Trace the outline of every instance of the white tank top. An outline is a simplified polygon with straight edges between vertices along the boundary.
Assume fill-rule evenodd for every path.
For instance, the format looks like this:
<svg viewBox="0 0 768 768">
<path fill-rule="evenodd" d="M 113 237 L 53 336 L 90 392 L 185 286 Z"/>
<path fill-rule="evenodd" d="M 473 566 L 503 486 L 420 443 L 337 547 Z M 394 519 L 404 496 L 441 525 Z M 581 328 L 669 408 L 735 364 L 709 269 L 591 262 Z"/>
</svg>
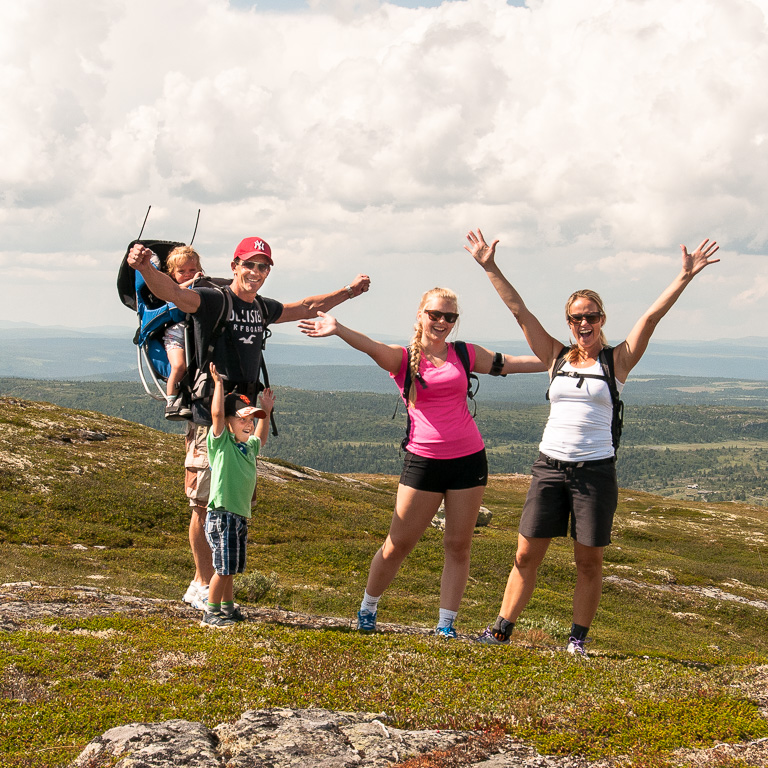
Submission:
<svg viewBox="0 0 768 768">
<path fill-rule="evenodd" d="M 553 458 L 564 461 L 588 461 L 608 458 L 615 455 L 611 436 L 612 404 L 609 387 L 606 381 L 588 378 L 582 379 L 556 375 L 550 386 L 550 412 L 540 445 L 540 451 Z M 599 361 L 589 368 L 575 368 L 567 361 L 561 370 L 598 375 L 604 375 Z M 624 384 L 617 379 L 616 383 L 619 394 L 623 390 Z"/>
</svg>

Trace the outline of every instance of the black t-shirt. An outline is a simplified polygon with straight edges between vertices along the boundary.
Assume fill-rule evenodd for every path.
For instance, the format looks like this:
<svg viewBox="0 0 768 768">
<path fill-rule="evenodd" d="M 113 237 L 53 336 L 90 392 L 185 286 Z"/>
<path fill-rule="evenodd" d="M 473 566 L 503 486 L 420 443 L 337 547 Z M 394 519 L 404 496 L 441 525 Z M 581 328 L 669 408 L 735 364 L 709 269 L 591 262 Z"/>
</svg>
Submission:
<svg viewBox="0 0 768 768">
<path fill-rule="evenodd" d="M 226 392 L 234 390 L 253 395 L 253 386 L 259 379 L 264 334 L 267 327 L 279 318 L 283 310 L 283 304 L 270 298 L 260 297 L 252 302 L 246 302 L 236 296 L 229 288 L 219 289 L 202 287 L 194 289 L 201 298 L 200 308 L 193 314 L 196 350 L 206 350 L 226 300 L 222 291 L 228 291 L 232 300 L 232 311 L 224 323 L 222 332 L 215 337 L 212 361 L 224 379 Z M 197 423 L 210 424 L 210 412 L 200 403 L 193 403 L 193 420 Z"/>
</svg>

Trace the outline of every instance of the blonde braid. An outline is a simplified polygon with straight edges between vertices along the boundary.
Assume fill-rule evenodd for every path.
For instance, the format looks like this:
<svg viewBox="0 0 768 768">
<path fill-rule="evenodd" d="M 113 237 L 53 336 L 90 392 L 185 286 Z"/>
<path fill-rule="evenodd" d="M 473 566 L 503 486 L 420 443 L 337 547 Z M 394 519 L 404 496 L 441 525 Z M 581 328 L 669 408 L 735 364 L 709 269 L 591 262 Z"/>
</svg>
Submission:
<svg viewBox="0 0 768 768">
<path fill-rule="evenodd" d="M 411 382 L 407 397 L 408 402 L 411 407 L 415 407 L 417 395 L 417 390 L 416 386 L 422 354 L 422 344 L 421 340 L 422 332 L 422 326 L 421 321 L 419 318 L 414 325 L 414 334 L 410 343 L 410 360 Z"/>
</svg>

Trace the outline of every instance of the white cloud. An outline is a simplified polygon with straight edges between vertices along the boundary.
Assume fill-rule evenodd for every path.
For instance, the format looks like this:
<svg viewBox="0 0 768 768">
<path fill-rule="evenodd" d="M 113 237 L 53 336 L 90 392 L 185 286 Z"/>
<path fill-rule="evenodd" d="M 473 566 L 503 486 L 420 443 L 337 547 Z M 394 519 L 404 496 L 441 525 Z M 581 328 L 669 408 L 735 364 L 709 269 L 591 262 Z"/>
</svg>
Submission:
<svg viewBox="0 0 768 768">
<path fill-rule="evenodd" d="M 301 13 L 233 7 L 225 0 L 31 0 L 0 6 L 0 89 L 5 109 L 0 131 L 3 240 L 0 263 L 13 264 L 20 256 L 52 265 L 37 281 L 20 269 L 4 273 L 0 314 L 41 322 L 61 322 L 64 305 L 73 323 L 93 324 L 92 293 L 114 292 L 114 272 L 127 244 L 138 232 L 147 204 L 153 205 L 146 236 L 189 239 L 198 207 L 203 210 L 197 241 L 206 263 L 225 271 L 234 245 L 246 234 L 260 234 L 274 245 L 278 266 L 267 285 L 274 296 L 289 300 L 344 284 L 359 270 L 373 275 L 375 288 L 364 301 L 343 306 L 368 332 L 389 333 L 396 316 L 410 329 L 413 300 L 437 282 L 459 288 L 466 311 L 461 333 L 519 337 L 482 275 L 461 250 L 465 232 L 478 225 L 501 240 L 500 258 L 534 307 L 559 327 L 564 299 L 574 288 L 593 281 L 611 306 L 612 327 L 625 329 L 676 273 L 679 242 L 693 245 L 709 234 L 728 247 L 728 257 L 710 273 L 729 276 L 722 289 L 746 298 L 738 304 L 747 333 L 760 333 L 760 268 L 745 273 L 736 265 L 750 254 L 762 265 L 768 239 L 768 141 L 761 94 L 768 60 L 767 0 L 531 0 L 526 9 L 498 0 L 469 0 L 414 10 L 374 0 L 315 0 Z M 708 269 L 658 332 L 705 339 L 722 328 L 705 307 L 715 296 Z M 50 282 L 85 286 L 59 306 L 53 288 L 38 303 L 20 295 Z M 99 296 L 100 323 L 131 322 L 121 305 Z"/>
</svg>

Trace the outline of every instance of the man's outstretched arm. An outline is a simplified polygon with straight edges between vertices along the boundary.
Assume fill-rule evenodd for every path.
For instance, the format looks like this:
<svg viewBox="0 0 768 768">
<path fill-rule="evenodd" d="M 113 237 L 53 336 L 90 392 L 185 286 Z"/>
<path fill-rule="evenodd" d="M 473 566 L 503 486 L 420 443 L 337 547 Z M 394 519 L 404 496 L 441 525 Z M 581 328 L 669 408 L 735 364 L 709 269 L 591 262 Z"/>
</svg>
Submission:
<svg viewBox="0 0 768 768">
<path fill-rule="evenodd" d="M 318 311 L 327 312 L 344 301 L 356 297 L 368 291 L 370 284 L 370 279 L 367 275 L 359 274 L 350 284 L 336 291 L 327 294 L 307 297 L 297 302 L 284 304 L 282 314 L 274 321 L 278 323 L 291 322 L 303 319 L 315 318 Z"/>
</svg>

